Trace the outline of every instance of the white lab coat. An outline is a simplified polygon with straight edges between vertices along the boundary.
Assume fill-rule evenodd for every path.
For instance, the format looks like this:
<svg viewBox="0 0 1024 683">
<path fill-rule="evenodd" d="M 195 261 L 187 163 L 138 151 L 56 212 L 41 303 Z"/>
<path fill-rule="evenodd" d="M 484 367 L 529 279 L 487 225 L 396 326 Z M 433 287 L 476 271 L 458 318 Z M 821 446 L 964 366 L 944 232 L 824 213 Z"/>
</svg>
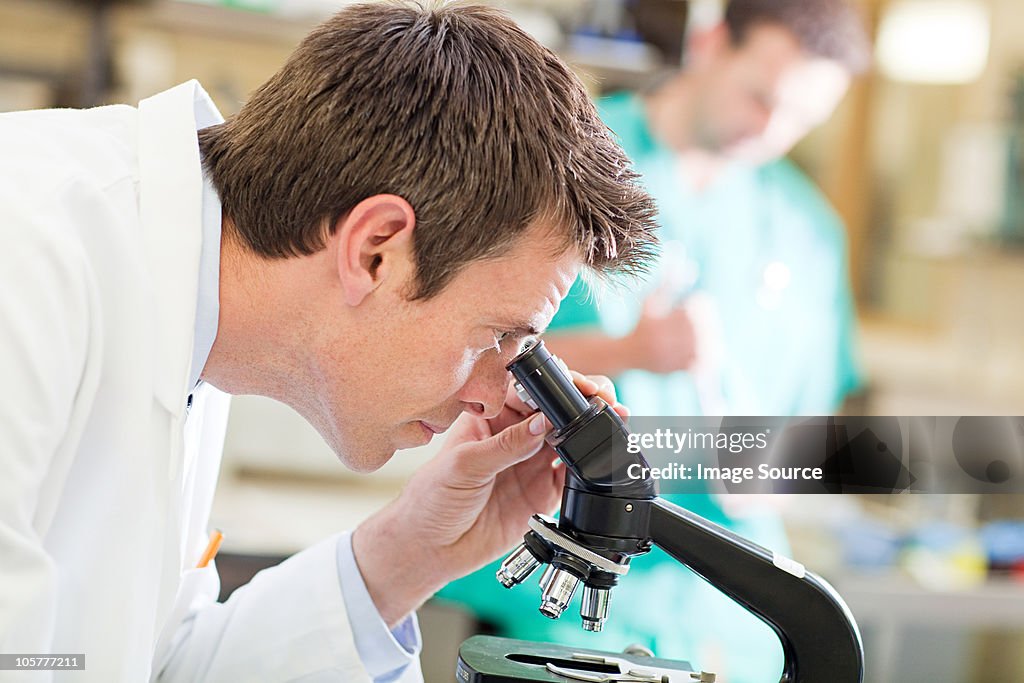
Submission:
<svg viewBox="0 0 1024 683">
<path fill-rule="evenodd" d="M 193 342 L 201 234 L 201 174 L 196 136 L 197 112 L 207 96 L 194 80 L 142 102 L 139 107 L 113 106 L 84 111 L 56 110 L 0 115 L 0 653 L 85 653 L 86 671 L 50 673 L 0 672 L 0 680 L 58 680 L 103 682 L 176 681 L 369 681 L 355 648 L 337 576 L 336 539 L 330 539 L 261 574 L 224 606 L 214 602 L 219 588 L 215 567 L 193 570 L 207 542 L 207 523 L 219 465 L 227 415 L 227 396 L 207 386 L 198 391 L 186 421 L 185 403 Z"/>
</svg>

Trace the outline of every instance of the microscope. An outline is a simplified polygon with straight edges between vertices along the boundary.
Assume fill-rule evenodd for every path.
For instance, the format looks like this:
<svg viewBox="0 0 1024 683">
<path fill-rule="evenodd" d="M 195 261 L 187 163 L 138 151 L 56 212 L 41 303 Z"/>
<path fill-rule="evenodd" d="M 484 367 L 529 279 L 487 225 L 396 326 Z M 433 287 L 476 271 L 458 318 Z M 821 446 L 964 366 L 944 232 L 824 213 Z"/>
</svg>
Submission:
<svg viewBox="0 0 1024 683">
<path fill-rule="evenodd" d="M 538 341 L 508 364 L 521 398 L 548 418 L 554 428 L 547 439 L 567 468 L 559 519 L 534 515 L 522 543 L 502 563 L 496 577 L 507 589 L 521 583 L 540 569 L 540 612 L 551 619 L 560 618 L 582 583 L 582 629 L 599 632 L 609 615 L 612 589 L 628 573 L 631 559 L 657 546 L 769 625 L 781 641 L 785 661 L 780 683 L 861 683 L 863 679 L 863 649 L 857 625 L 842 599 L 830 585 L 798 563 L 755 544 L 661 498 L 654 479 L 629 476 L 648 466 L 642 454 L 627 450 L 628 427 L 600 397 L 584 398 L 559 360 Z M 691 671 L 687 663 L 628 653 L 614 654 L 476 635 L 462 645 L 456 674 L 460 683 L 500 683 L 516 681 L 626 681 L 664 683 L 714 681 L 714 674 Z"/>
</svg>

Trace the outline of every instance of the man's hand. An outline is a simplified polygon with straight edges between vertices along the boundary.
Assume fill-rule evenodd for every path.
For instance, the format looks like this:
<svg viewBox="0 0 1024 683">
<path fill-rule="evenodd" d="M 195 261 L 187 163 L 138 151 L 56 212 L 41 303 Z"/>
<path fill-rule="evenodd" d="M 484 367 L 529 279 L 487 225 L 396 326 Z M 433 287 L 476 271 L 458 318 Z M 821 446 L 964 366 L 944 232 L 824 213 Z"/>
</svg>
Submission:
<svg viewBox="0 0 1024 683">
<path fill-rule="evenodd" d="M 389 628 L 394 626 L 446 583 L 478 569 L 514 547 L 525 533 L 528 519 L 535 513 L 550 513 L 557 508 L 564 483 L 564 466 L 553 464 L 557 456 L 543 438 L 551 427 L 544 417 L 524 404 L 510 388 L 502 413 L 491 420 L 464 413 L 453 426 L 440 453 L 414 475 L 400 496 L 357 528 L 352 537 L 354 555 L 372 599 Z M 599 395 L 624 417 L 629 411 L 617 403 L 612 382 L 603 376 L 587 377 L 573 373 L 576 385 L 586 396 Z"/>
<path fill-rule="evenodd" d="M 709 297 L 699 294 L 689 296 L 682 304 L 670 305 L 656 295 L 645 301 L 641 315 L 633 331 L 618 342 L 627 367 L 646 370 L 657 373 L 669 373 L 677 371 L 697 371 L 715 366 L 717 362 L 715 357 L 720 343 L 721 335 L 715 307 Z"/>
<path fill-rule="evenodd" d="M 690 369 L 696 360 L 697 344 L 697 333 L 690 315 L 686 308 L 679 306 L 663 305 L 657 296 L 645 300 L 640 317 L 633 331 L 619 342 L 629 367 L 659 373 L 667 373 Z"/>
</svg>

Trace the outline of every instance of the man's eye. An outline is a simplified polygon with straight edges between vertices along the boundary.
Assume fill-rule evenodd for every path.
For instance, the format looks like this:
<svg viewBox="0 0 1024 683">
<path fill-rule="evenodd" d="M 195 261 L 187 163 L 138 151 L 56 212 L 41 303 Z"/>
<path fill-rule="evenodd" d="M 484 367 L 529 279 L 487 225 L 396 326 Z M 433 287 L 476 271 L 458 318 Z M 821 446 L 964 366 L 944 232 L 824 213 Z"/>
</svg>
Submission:
<svg viewBox="0 0 1024 683">
<path fill-rule="evenodd" d="M 539 338 L 537 335 L 531 334 L 520 339 L 516 350 L 516 354 L 522 353 L 528 348 L 534 346 L 538 342 Z"/>
<path fill-rule="evenodd" d="M 538 337 L 532 334 L 525 335 L 518 331 L 494 330 L 494 348 L 500 353 L 504 353 L 508 352 L 515 356 L 537 341 Z"/>
</svg>

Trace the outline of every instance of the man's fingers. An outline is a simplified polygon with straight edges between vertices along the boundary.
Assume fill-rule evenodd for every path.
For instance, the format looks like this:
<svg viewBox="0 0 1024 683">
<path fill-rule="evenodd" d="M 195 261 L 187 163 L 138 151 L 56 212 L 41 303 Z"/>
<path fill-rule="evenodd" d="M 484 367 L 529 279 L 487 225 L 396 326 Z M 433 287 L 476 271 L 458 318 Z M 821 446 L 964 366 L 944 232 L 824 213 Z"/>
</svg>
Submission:
<svg viewBox="0 0 1024 683">
<path fill-rule="evenodd" d="M 609 404 L 614 406 L 617 402 L 617 394 L 614 384 L 610 378 L 600 375 L 598 376 L 592 376 L 593 381 L 598 385 L 597 394 Z"/>
<path fill-rule="evenodd" d="M 599 388 L 599 386 L 594 380 L 587 376 L 575 371 L 571 371 L 571 375 L 575 385 L 584 395 L 589 396 L 596 394 Z"/>
<path fill-rule="evenodd" d="M 615 405 L 617 402 L 616 392 L 614 384 L 610 378 L 602 375 L 592 375 L 588 376 L 572 371 L 572 376 L 575 384 L 580 391 L 586 396 L 599 396 L 610 405 Z"/>
<path fill-rule="evenodd" d="M 526 417 L 535 411 L 527 407 L 524 413 L 510 406 L 506 405 L 498 416 L 488 420 L 488 424 L 490 429 L 490 433 L 495 435 L 511 426 L 520 422 Z"/>
<path fill-rule="evenodd" d="M 509 426 L 490 437 L 473 443 L 464 444 L 460 448 L 458 470 L 467 478 L 466 485 L 481 485 L 500 472 L 536 454 L 545 445 L 544 436 L 552 427 L 542 414 L 538 413 L 533 416 Z"/>
</svg>

